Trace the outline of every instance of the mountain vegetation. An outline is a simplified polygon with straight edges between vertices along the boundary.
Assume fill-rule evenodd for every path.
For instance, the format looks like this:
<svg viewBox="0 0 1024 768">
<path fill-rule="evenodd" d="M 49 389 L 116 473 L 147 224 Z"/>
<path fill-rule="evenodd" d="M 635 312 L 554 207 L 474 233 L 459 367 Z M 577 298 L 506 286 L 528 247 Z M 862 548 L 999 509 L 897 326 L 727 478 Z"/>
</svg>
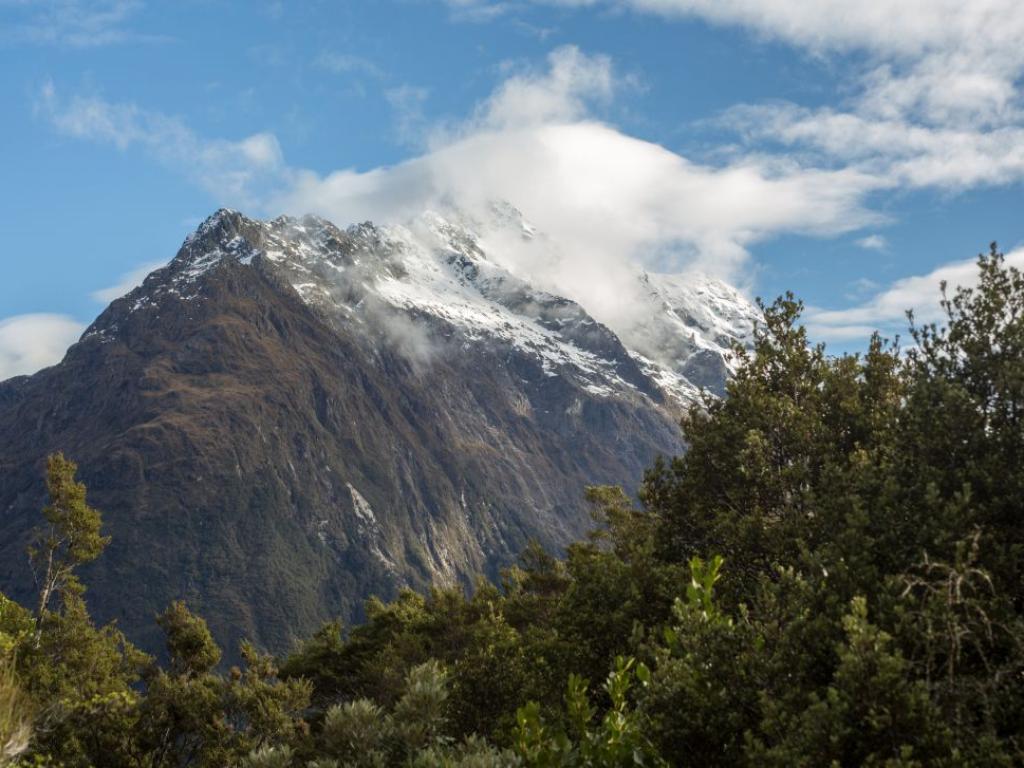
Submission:
<svg viewBox="0 0 1024 768">
<path fill-rule="evenodd" d="M 681 424 L 689 450 L 650 468 L 636 501 L 614 486 L 589 489 L 598 529 L 557 558 L 535 545 L 495 583 L 403 593 L 389 602 L 370 600 L 359 626 L 329 623 L 278 659 L 243 643 L 240 664 L 226 668 L 204 620 L 176 601 L 155 620 L 165 639 L 166 663 L 137 651 L 112 623 L 98 628 L 90 618 L 76 569 L 106 545 L 69 460 L 51 459 L 47 479 L 50 497 L 32 558 L 42 576 L 36 609 L 0 600 L 0 765 L 137 767 L 520 766 L 1008 766 L 1024 764 L 1024 279 L 993 249 L 978 260 L 979 284 L 943 296 L 943 324 L 912 324 L 908 348 L 874 337 L 865 354 L 834 356 L 808 341 L 798 301 L 788 295 L 767 306 L 751 352 L 737 348 L 738 366 L 723 399 L 709 397 L 692 407 Z"/>
<path fill-rule="evenodd" d="M 725 385 L 724 345 L 744 337 L 758 311 L 722 284 L 695 280 L 688 285 L 636 277 L 637 315 L 650 321 L 638 334 L 648 352 L 678 362 L 679 374 L 634 352 L 576 303 L 531 287 L 501 268 L 472 231 L 431 217 L 423 232 L 365 224 L 342 230 L 315 216 L 258 221 L 224 209 L 210 216 L 186 241 L 175 258 L 107 307 L 57 366 L 0 383 L 0 571 L 0 591 L 25 605 L 39 602 L 34 573 L 24 554 L 46 500 L 40 476 L 48 455 L 60 449 L 73 458 L 112 539 L 102 556 L 80 568 L 79 579 L 92 586 L 89 609 L 101 625 L 113 621 L 141 650 L 160 654 L 165 642 L 152 617 L 178 598 L 205 616 L 229 663 L 240 663 L 239 643 L 243 638 L 279 654 L 332 618 L 359 623 L 367 597 L 394 598 L 403 587 L 426 591 L 433 583 L 469 588 L 480 573 L 495 580 L 532 539 L 554 552 L 585 535 L 592 522 L 581 488 L 614 482 L 635 491 L 655 456 L 682 452 L 678 397 Z M 522 222 L 513 218 L 510 237 L 522 239 Z"/>
</svg>

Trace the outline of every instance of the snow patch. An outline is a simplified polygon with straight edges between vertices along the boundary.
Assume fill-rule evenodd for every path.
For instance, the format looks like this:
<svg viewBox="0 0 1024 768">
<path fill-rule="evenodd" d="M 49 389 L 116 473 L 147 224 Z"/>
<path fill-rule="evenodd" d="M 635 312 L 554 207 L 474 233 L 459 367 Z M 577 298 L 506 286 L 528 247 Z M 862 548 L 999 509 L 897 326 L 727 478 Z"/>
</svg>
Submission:
<svg viewBox="0 0 1024 768">
<path fill-rule="evenodd" d="M 480 232 L 533 238 L 541 236 L 511 205 L 494 203 L 491 222 L 477 223 L 456 212 L 427 211 L 405 225 L 379 226 L 363 222 L 343 230 L 316 216 L 253 221 L 225 208 L 207 219 L 186 241 L 179 255 L 153 279 L 129 294 L 132 312 L 149 309 L 165 295 L 188 301 L 201 297 L 202 277 L 225 264 L 251 266 L 258 255 L 291 285 L 301 299 L 340 323 L 365 323 L 386 331 L 377 307 L 388 307 L 412 325 L 426 315 L 457 331 L 463 345 L 507 345 L 534 360 L 545 378 L 565 377 L 593 398 L 643 397 L 636 385 L 636 369 L 683 406 L 699 396 L 701 382 L 689 380 L 693 371 L 729 370 L 731 345 L 749 342 L 760 312 L 734 288 L 703 275 L 662 275 L 636 270 L 637 292 L 647 307 L 630 326 L 605 330 L 577 304 L 539 289 L 509 272 L 487 248 L 500 248 L 501 238 L 482 238 Z M 353 505 L 369 526 L 373 510 L 353 488 Z"/>
</svg>

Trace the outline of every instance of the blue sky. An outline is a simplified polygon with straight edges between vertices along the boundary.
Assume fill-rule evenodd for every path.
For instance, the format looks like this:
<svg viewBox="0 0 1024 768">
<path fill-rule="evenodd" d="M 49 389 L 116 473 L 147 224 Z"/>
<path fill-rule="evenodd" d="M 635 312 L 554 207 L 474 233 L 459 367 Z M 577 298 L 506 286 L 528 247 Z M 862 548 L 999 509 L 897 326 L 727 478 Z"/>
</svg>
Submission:
<svg viewBox="0 0 1024 768">
<path fill-rule="evenodd" d="M 316 211 L 343 225 L 365 218 L 397 221 L 444 199 L 470 207 L 486 197 L 507 198 L 575 255 L 573 277 L 599 283 L 622 262 L 640 262 L 652 269 L 710 271 L 766 298 L 791 288 L 807 302 L 813 334 L 840 349 L 857 348 L 871 327 L 897 332 L 908 305 L 930 317 L 939 278 L 969 281 L 971 257 L 994 238 L 1021 261 L 1024 115 L 1020 86 L 1024 67 L 1024 4 L 1011 0 L 821 0 L 815 3 L 773 0 L 366 0 L 346 2 L 0 0 L 0 161 L 0 268 L 0 378 L 52 364 L 104 305 L 151 267 L 172 257 L 187 232 L 222 204 L 259 216 Z"/>
</svg>

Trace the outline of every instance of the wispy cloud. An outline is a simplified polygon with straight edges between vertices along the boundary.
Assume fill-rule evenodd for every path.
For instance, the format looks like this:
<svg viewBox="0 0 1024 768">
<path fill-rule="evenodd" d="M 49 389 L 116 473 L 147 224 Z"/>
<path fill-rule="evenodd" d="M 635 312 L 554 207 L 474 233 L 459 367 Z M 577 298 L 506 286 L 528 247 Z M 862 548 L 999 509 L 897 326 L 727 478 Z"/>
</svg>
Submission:
<svg viewBox="0 0 1024 768">
<path fill-rule="evenodd" d="M 880 186 L 878 180 L 853 170 L 810 169 L 774 158 L 745 158 L 725 166 L 700 165 L 662 147 L 629 136 L 592 116 L 618 94 L 624 85 L 611 60 L 567 47 L 553 51 L 543 69 L 520 70 L 503 81 L 463 122 L 431 132 L 428 152 L 396 166 L 363 172 L 340 170 L 324 175 L 301 171 L 289 192 L 268 207 L 296 212 L 313 211 L 342 222 L 353 220 L 403 221 L 427 208 L 455 203 L 469 212 L 482 210 L 496 197 L 514 202 L 547 235 L 556 247 L 527 252 L 505 242 L 515 256 L 515 268 L 547 287 L 579 300 L 608 323 L 630 304 L 621 286 L 638 262 L 654 269 L 699 268 L 727 278 L 740 279 L 753 244 L 787 231 L 824 236 L 852 230 L 878 219 L 862 205 L 866 195 Z"/>
<path fill-rule="evenodd" d="M 1009 184 L 1024 179 L 1024 100 L 1020 85 L 1024 76 L 1024 4 L 1016 0 L 889 0 L 782 2 L 775 0 L 534 0 L 516 5 L 486 0 L 445 0 L 454 11 L 487 19 L 531 4 L 583 9 L 616 9 L 746 28 L 765 38 L 782 41 L 819 56 L 857 52 L 859 59 L 844 61 L 849 96 L 842 106 L 808 107 L 785 103 L 740 106 L 728 112 L 723 124 L 739 132 L 757 151 L 770 151 L 772 142 L 783 144 L 787 151 L 812 151 L 818 164 L 843 164 L 880 177 L 894 185 L 916 188 L 935 187 L 953 191 L 983 185 Z"/>
<path fill-rule="evenodd" d="M 888 249 L 888 242 L 886 238 L 879 234 L 872 234 L 855 241 L 856 245 L 866 250 L 884 251 Z"/>
<path fill-rule="evenodd" d="M 422 133 L 422 154 L 398 165 L 363 172 L 343 169 L 324 174 L 288 166 L 272 134 L 258 134 L 238 141 L 200 138 L 179 119 L 92 97 L 59 98 L 51 87 L 41 95 L 42 111 L 62 133 L 125 148 L 140 147 L 212 192 L 221 203 L 268 214 L 317 212 L 343 225 L 361 219 L 400 223 L 427 209 L 456 204 L 471 214 L 485 210 L 493 199 L 511 200 L 550 237 L 551 249 L 524 252 L 507 243 L 517 268 L 552 289 L 581 300 L 598 313 L 623 311 L 622 279 L 638 263 L 654 269 L 698 268 L 731 279 L 743 279 L 751 245 L 783 233 L 830 235 L 854 230 L 879 219 L 863 205 L 867 195 L 883 186 L 876 178 L 853 169 L 819 169 L 768 156 L 744 157 L 724 165 L 699 164 L 660 146 L 630 136 L 594 116 L 606 110 L 629 84 L 608 57 L 586 54 L 571 46 L 553 50 L 543 67 L 516 67 L 463 121 L 420 125 L 413 117 L 420 93 L 393 94 L 394 103 L 408 107 L 406 130 Z"/>
<path fill-rule="evenodd" d="M 942 317 L 940 283 L 945 281 L 952 292 L 957 286 L 970 287 L 977 283 L 977 263 L 974 258 L 943 265 L 926 274 L 901 278 L 855 306 L 840 310 L 810 308 L 806 315 L 809 332 L 816 338 L 827 341 L 858 339 L 863 340 L 876 329 L 890 336 L 905 332 L 907 327 L 906 312 L 913 309 L 916 321 L 925 322 L 940 321 Z M 1024 269 L 1024 247 L 1005 254 L 1007 264 Z"/>
<path fill-rule="evenodd" d="M 453 19 L 457 21 L 480 23 L 490 21 L 525 6 L 524 2 L 511 2 L 507 0 L 443 0 L 449 8 Z"/>
<path fill-rule="evenodd" d="M 740 149 L 759 167 L 769 166 L 771 157 L 784 165 L 797 161 L 806 169 L 850 174 L 864 190 L 936 190 L 953 194 L 972 188 L 1017 184 L 1024 180 L 1024 23 L 1024 4 L 1016 0 L 816 0 L 812 2 L 780 2 L 776 0 L 531 0 L 516 6 L 544 5 L 585 10 L 614 9 L 744 28 L 763 38 L 780 41 L 818 57 L 848 54 L 837 71 L 846 97 L 837 104 L 810 107 L 786 102 L 738 105 L 722 114 L 716 123 L 740 137 Z M 831 339 L 863 338 L 873 322 L 890 330 L 902 325 L 903 311 L 914 306 L 935 307 L 936 284 L 941 279 L 970 280 L 974 262 L 962 262 L 927 275 L 904 278 L 866 302 L 839 312 L 816 311 L 817 331 Z M 473 9 L 480 19 L 517 10 L 508 4 L 477 0 L 445 0 L 448 6 L 465 14 Z M 887 244 L 880 235 L 869 235 L 856 242 L 865 249 L 886 250 Z"/>
<path fill-rule="evenodd" d="M 83 325 L 64 315 L 39 313 L 19 315 L 0 320 L 0 381 L 14 376 L 30 374 L 59 361 L 69 346 L 76 341 L 84 330 Z"/>
<path fill-rule="evenodd" d="M 430 94 L 429 89 L 408 84 L 385 90 L 385 98 L 395 114 L 395 128 L 399 141 L 405 144 L 420 148 L 424 146 L 427 140 L 427 121 L 424 111 L 424 105 Z"/>
<path fill-rule="evenodd" d="M 771 0 L 624 0 L 618 3 L 640 10 L 697 17 L 716 23 L 738 25 L 823 55 L 832 52 L 862 52 L 867 54 L 866 65 L 857 74 L 860 90 L 851 101 L 851 112 L 866 120 L 889 122 L 905 120 L 923 125 L 979 129 L 1019 123 L 1021 115 L 1020 93 L 1017 84 L 1024 69 L 1024 52 L 1019 43 L 1024 31 L 1024 5 L 1014 0 L 866 0 L 853 4 L 843 0 L 822 0 L 812 3 L 782 3 Z"/>
<path fill-rule="evenodd" d="M 139 0 L 95 0 L 84 2 L 80 0 L 0 0 L 0 14 L 5 18 L 0 25 L 0 43 L 14 43 L 52 45 L 83 48 L 130 42 L 148 42 L 167 39 L 161 36 L 144 33 L 129 25 L 141 10 L 144 4 Z"/>
<path fill-rule="evenodd" d="M 116 284 L 93 291 L 90 295 L 96 301 L 107 304 L 125 295 L 140 285 L 151 272 L 164 265 L 167 261 L 159 261 L 145 264 L 120 276 Z"/>
<path fill-rule="evenodd" d="M 527 0 L 441 0 L 448 8 L 451 19 L 456 22 L 481 24 L 494 21 L 504 17 L 510 17 L 512 27 L 520 32 L 540 40 L 545 40 L 556 30 L 552 27 L 540 26 L 525 20 L 522 12 L 528 10 L 531 5 L 566 5 L 578 7 L 595 4 L 586 2 L 551 2 L 547 3 Z"/>
<path fill-rule="evenodd" d="M 50 122 L 57 131 L 67 136 L 111 144 L 122 151 L 137 147 L 144 149 L 166 165 L 186 175 L 218 199 L 230 199 L 243 206 L 257 204 L 257 197 L 267 194 L 268 190 L 284 182 L 287 171 L 277 139 L 272 133 L 261 132 L 238 140 L 208 139 L 197 135 L 179 118 L 144 109 L 134 104 L 109 102 L 99 97 L 76 95 L 63 100 L 52 83 L 46 83 L 38 94 L 37 112 Z"/>
<path fill-rule="evenodd" d="M 791 149 L 811 151 L 819 164 L 841 164 L 857 168 L 904 188 L 938 188 L 955 191 L 969 188 L 1013 183 L 1024 178 L 1024 125 L 1008 124 L 990 128 L 929 125 L 918 122 L 911 116 L 881 118 L 861 112 L 842 112 L 831 108 L 807 109 L 791 105 L 738 106 L 727 113 L 721 123 L 740 131 L 750 143 L 777 142 Z"/>
<path fill-rule="evenodd" d="M 371 60 L 354 54 L 335 51 L 323 51 L 315 61 L 316 65 L 322 69 L 338 74 L 365 76 L 377 79 L 385 78 L 385 73 L 383 69 Z"/>
</svg>

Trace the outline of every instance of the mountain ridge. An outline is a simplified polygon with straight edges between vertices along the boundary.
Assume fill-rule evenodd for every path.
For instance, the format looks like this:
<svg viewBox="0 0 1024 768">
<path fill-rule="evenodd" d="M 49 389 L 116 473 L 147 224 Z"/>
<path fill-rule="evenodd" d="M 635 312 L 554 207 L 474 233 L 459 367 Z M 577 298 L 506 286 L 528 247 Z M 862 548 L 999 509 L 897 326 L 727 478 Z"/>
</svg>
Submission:
<svg viewBox="0 0 1024 768">
<path fill-rule="evenodd" d="M 100 619 L 117 618 L 145 648 L 157 645 L 150 617 L 172 599 L 185 597 L 210 617 L 214 633 L 229 646 L 244 636 L 278 651 L 328 617 L 358 618 L 363 598 L 436 582 L 465 584 L 512 561 L 531 538 L 554 550 L 583 534 L 591 524 L 581 493 L 586 484 L 623 482 L 634 488 L 654 456 L 683 450 L 675 415 L 697 387 L 677 372 L 627 349 L 612 330 L 595 320 L 578 303 L 533 287 L 491 259 L 472 229 L 428 213 L 411 227 L 353 226 L 344 231 L 317 216 L 261 222 L 221 209 L 189 236 L 174 259 L 101 313 L 58 367 L 0 384 L 0 431 L 16 437 L 0 450 L 1 589 L 23 598 L 31 589 L 22 553 L 42 502 L 38 470 L 47 451 L 63 450 L 80 462 L 94 504 L 105 511 L 114 541 L 108 556 L 85 573 L 109 597 L 93 605 Z M 512 219 L 530 237 L 527 223 Z"/>
</svg>

